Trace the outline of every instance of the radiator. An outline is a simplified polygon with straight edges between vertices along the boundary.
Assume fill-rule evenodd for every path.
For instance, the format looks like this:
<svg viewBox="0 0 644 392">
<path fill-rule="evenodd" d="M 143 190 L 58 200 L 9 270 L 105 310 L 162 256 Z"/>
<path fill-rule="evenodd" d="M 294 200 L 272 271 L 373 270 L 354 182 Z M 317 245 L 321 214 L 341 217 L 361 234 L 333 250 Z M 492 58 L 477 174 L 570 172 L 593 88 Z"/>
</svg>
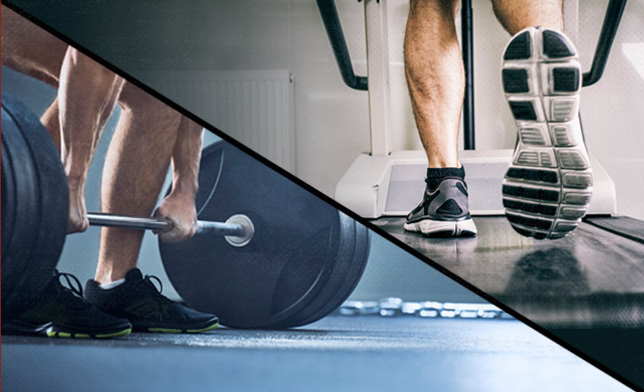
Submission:
<svg viewBox="0 0 644 392">
<path fill-rule="evenodd" d="M 295 153 L 293 87 L 290 72 L 286 70 L 264 70 L 260 71 L 220 71 L 146 72 L 144 82 L 184 108 L 278 165 L 291 172 L 295 173 Z"/>
</svg>

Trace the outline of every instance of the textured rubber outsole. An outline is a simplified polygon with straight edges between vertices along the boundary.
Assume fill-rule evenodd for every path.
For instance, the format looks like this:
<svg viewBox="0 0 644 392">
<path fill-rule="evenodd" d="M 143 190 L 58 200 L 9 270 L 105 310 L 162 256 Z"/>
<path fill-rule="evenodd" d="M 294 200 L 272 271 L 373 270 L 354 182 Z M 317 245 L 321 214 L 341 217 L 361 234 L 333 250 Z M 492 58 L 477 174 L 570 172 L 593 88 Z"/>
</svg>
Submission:
<svg viewBox="0 0 644 392">
<path fill-rule="evenodd" d="M 411 223 L 404 223 L 404 230 L 418 232 L 431 237 L 462 237 L 475 236 L 477 233 L 476 227 L 472 219 L 467 219 L 456 221 L 444 221 L 425 219 L 420 221 Z"/>
<path fill-rule="evenodd" d="M 184 334 L 201 333 L 210 331 L 215 329 L 219 327 L 219 321 L 214 323 L 203 327 L 191 328 L 187 329 L 167 328 L 161 328 L 163 327 L 155 328 L 146 328 L 140 330 L 153 333 L 163 333 L 180 334 Z"/>
<path fill-rule="evenodd" d="M 129 335 L 132 331 L 132 327 L 128 325 L 118 326 L 104 329 L 102 332 L 92 331 L 87 331 L 81 332 L 72 328 L 61 326 L 51 322 L 39 325 L 30 324 L 17 321 L 9 321 L 2 324 L 2 333 L 9 335 L 41 336 L 53 338 L 71 338 L 100 339 L 120 337 Z"/>
<path fill-rule="evenodd" d="M 587 210 L 591 199 L 593 179 L 579 118 L 579 94 L 581 87 L 581 71 L 577 53 L 573 45 L 561 32 L 535 27 L 520 32 L 511 39 L 504 52 L 502 67 L 503 88 L 517 126 L 518 140 L 510 166 L 505 175 L 502 190 L 506 216 L 514 229 L 522 235 L 542 239 L 552 239 L 561 238 L 576 228 Z"/>
<path fill-rule="evenodd" d="M 55 328 L 48 328 L 46 331 L 46 336 L 50 337 L 65 338 L 86 338 L 103 339 L 121 337 L 129 335 L 132 331 L 131 327 L 119 330 L 114 332 L 104 333 L 85 333 L 71 332 L 63 330 L 59 330 Z"/>
</svg>

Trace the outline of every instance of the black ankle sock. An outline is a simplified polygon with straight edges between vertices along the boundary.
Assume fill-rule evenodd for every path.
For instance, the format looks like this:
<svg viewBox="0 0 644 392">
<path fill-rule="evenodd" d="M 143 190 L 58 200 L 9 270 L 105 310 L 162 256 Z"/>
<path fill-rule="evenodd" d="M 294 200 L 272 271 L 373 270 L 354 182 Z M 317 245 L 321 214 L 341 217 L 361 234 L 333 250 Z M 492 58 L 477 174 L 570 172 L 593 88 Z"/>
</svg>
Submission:
<svg viewBox="0 0 644 392">
<path fill-rule="evenodd" d="M 436 189 L 439 184 L 444 177 L 458 177 L 464 180 L 465 174 L 464 168 L 462 166 L 459 168 L 428 168 L 426 182 L 430 189 L 432 190 Z"/>
</svg>

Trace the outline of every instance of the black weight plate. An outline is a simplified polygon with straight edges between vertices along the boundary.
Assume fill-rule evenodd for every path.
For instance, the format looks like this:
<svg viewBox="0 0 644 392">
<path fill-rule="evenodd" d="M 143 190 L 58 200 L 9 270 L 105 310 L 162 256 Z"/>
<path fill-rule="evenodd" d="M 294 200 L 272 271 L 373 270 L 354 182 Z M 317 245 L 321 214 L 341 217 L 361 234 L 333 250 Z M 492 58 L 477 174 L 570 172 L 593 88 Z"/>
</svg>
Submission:
<svg viewBox="0 0 644 392">
<path fill-rule="evenodd" d="M 28 261 L 35 246 L 36 231 L 34 226 L 27 224 L 20 224 L 17 218 L 31 217 L 38 214 L 36 196 L 37 187 L 31 153 L 25 141 L 19 126 L 6 108 L 11 104 L 9 97 L 2 95 L 1 123 L 2 155 L 2 256 L 2 308 L 4 314 L 11 310 L 20 287 L 29 275 Z M 24 194 L 16 195 L 19 190 Z"/>
<path fill-rule="evenodd" d="M 353 259 L 356 237 L 355 227 L 356 225 L 354 220 L 345 215 L 340 213 L 340 220 L 341 224 L 344 228 L 340 243 L 335 262 L 332 267 L 330 275 L 326 283 L 308 305 L 297 313 L 289 317 L 286 322 L 294 326 L 298 326 L 306 324 L 306 320 L 317 314 L 323 309 L 328 306 L 329 301 L 335 296 L 342 285 L 351 266 Z"/>
<path fill-rule="evenodd" d="M 5 139 L 2 137 L 1 150 L 2 163 L 1 168 L 2 172 L 1 179 L 1 204 L 2 208 L 1 231 L 1 254 L 4 255 L 8 254 L 9 245 L 12 241 L 15 222 L 16 202 L 16 198 L 14 194 L 15 189 L 13 175 L 14 170 L 13 167 L 11 155 L 8 148 L 5 145 Z"/>
<path fill-rule="evenodd" d="M 337 210 L 284 177 L 225 142 L 220 142 L 206 148 L 202 155 L 199 192 L 197 196 L 199 219 L 206 220 L 224 221 L 234 214 L 246 214 L 252 219 L 256 230 L 251 244 L 241 248 L 231 247 L 222 236 L 199 235 L 177 244 L 160 243 L 160 251 L 168 277 L 185 302 L 196 309 L 216 313 L 224 325 L 243 328 L 284 328 L 292 326 L 285 320 L 307 307 L 328 281 L 346 228 L 341 225 Z"/>
<path fill-rule="evenodd" d="M 344 301 L 350 296 L 359 282 L 363 274 L 368 259 L 370 247 L 370 240 L 368 230 L 358 222 L 356 225 L 356 238 L 354 251 L 350 269 L 347 272 L 345 278 L 333 297 L 328 302 L 326 306 L 322 307 L 308 318 L 302 321 L 302 325 L 314 322 L 326 316 L 334 311 L 341 306 Z"/>
<path fill-rule="evenodd" d="M 29 109 L 9 95 L 2 94 L 2 191 L 3 195 L 2 206 L 2 300 L 3 312 L 9 312 L 16 308 L 23 306 L 37 296 L 50 278 L 61 254 L 66 236 L 68 213 L 68 198 L 67 183 L 58 152 L 46 129 Z"/>
<path fill-rule="evenodd" d="M 367 228 L 358 222 L 355 222 L 355 245 L 350 263 L 350 267 L 346 273 L 345 278 L 342 282 L 341 286 L 336 290 L 335 294 L 327 303 L 324 307 L 320 307 L 317 312 L 305 319 L 301 320 L 299 325 L 305 325 L 316 321 L 326 316 L 334 311 L 341 306 L 344 301 L 350 296 L 359 282 L 362 276 L 368 260 L 370 248 L 370 236 Z"/>
</svg>

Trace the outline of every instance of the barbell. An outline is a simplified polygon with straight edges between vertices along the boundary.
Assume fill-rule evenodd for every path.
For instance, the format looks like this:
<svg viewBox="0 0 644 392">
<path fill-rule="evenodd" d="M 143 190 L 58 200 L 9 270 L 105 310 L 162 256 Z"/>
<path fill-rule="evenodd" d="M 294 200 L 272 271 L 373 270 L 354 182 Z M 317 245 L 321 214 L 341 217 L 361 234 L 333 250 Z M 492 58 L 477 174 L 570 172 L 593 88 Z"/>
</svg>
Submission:
<svg viewBox="0 0 644 392">
<path fill-rule="evenodd" d="M 288 328 L 307 324 L 326 316 L 341 305 L 355 288 L 365 268 L 370 243 L 367 229 L 300 186 L 228 143 L 219 141 L 205 148 L 201 155 L 198 192 L 196 198 L 199 223 L 198 234 L 187 240 L 176 243 L 159 242 L 159 251 L 168 278 L 183 301 L 194 309 L 215 313 L 224 325 L 241 328 Z M 68 210 L 67 182 L 57 150 L 46 130 L 31 111 L 10 96 L 2 94 L 2 313 L 19 309 L 40 294 L 58 261 L 65 241 Z M 88 216 L 91 225 L 110 226 L 157 230 L 169 230 L 171 222 L 158 218 L 121 216 L 91 212 Z"/>
<path fill-rule="evenodd" d="M 223 236 L 230 245 L 237 247 L 246 246 L 252 239 L 254 232 L 254 226 L 249 217 L 243 214 L 238 214 L 230 217 L 225 222 L 207 221 L 201 220 L 197 221 L 197 229 L 196 234 L 210 234 Z M 115 227 L 144 230 L 163 231 L 167 231 L 173 229 L 173 224 L 171 220 L 163 218 L 128 216 L 95 212 L 89 212 L 87 215 L 89 224 L 94 226 Z"/>
</svg>

